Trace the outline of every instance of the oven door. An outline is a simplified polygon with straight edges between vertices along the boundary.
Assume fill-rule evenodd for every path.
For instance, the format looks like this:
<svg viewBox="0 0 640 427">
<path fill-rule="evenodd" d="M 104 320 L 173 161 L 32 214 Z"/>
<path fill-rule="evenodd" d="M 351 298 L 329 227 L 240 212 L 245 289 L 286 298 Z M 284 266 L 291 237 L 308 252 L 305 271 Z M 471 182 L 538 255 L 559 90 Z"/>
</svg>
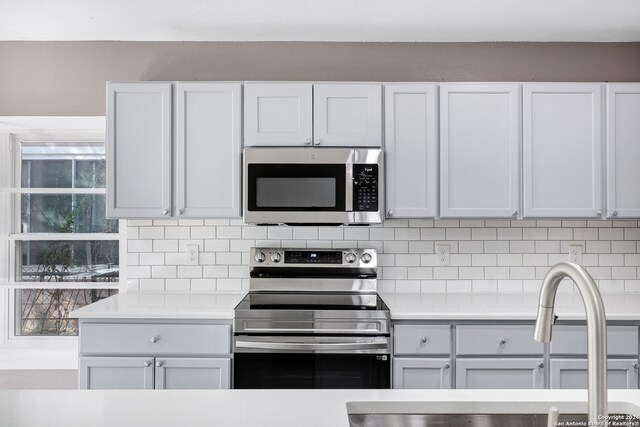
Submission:
<svg viewBox="0 0 640 427">
<path fill-rule="evenodd" d="M 234 363 L 234 389 L 262 389 L 273 388 L 296 389 L 389 389 L 391 382 L 390 346 L 388 337 L 361 338 L 357 337 L 307 337 L 301 336 L 279 337 L 257 336 L 259 337 L 237 336 L 235 340 Z"/>
</svg>

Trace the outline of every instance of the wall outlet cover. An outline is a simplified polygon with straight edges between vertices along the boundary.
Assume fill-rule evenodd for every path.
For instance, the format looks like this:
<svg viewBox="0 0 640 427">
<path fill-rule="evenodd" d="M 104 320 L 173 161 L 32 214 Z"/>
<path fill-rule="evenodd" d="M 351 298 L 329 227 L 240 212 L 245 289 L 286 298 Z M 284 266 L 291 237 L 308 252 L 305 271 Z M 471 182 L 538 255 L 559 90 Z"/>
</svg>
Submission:
<svg viewBox="0 0 640 427">
<path fill-rule="evenodd" d="M 570 245 L 569 248 L 569 261 L 573 263 L 580 264 L 582 264 L 582 261 L 583 249 L 581 245 Z"/>
<path fill-rule="evenodd" d="M 449 245 L 439 244 L 440 245 L 436 245 L 435 250 L 437 258 L 437 266 L 448 266 L 450 262 L 450 249 Z"/>
<path fill-rule="evenodd" d="M 188 265 L 199 265 L 199 246 L 197 245 L 185 245 L 185 264 Z"/>
</svg>

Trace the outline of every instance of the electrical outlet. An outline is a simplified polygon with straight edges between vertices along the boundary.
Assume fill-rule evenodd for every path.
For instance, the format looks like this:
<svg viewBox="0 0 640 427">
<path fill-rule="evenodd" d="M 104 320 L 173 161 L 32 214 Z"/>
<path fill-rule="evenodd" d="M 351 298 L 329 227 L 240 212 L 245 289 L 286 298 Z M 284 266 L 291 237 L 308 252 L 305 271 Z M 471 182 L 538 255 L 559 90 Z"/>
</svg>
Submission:
<svg viewBox="0 0 640 427">
<path fill-rule="evenodd" d="M 435 250 L 436 248 L 437 264 L 439 266 L 448 266 L 450 262 L 450 250 L 449 245 L 436 245 Z"/>
<path fill-rule="evenodd" d="M 185 264 L 188 265 L 199 265 L 199 246 L 197 245 L 185 245 L 185 257 L 186 255 Z"/>
<path fill-rule="evenodd" d="M 583 249 L 581 245 L 572 245 L 570 246 L 569 247 L 569 261 L 573 263 L 579 264 L 583 263 L 582 262 Z"/>
</svg>

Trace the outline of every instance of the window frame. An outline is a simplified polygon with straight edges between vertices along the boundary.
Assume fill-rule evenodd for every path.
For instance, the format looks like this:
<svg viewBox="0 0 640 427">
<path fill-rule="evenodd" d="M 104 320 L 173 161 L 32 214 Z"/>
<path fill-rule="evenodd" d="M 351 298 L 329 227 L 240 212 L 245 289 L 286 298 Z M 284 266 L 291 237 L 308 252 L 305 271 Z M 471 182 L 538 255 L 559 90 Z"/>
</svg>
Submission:
<svg viewBox="0 0 640 427">
<path fill-rule="evenodd" d="M 105 144 L 106 136 L 103 117 L 83 117 L 35 118 L 8 120 L 11 126 L 20 123 L 19 129 L 7 128 L 0 117 L 0 160 L 0 185 L 0 325 L 0 369 L 77 369 L 78 336 L 38 336 L 16 335 L 17 310 L 16 303 L 17 289 L 34 288 L 58 288 L 63 287 L 73 289 L 116 289 L 120 292 L 126 292 L 126 220 L 119 220 L 118 233 L 76 233 L 71 239 L 68 233 L 20 233 L 22 194 L 68 193 L 73 194 L 106 194 L 106 189 L 86 188 L 64 189 L 25 189 L 21 187 L 22 144 L 35 143 L 93 144 L 98 143 Z M 17 282 L 17 242 L 29 240 L 117 240 L 119 251 L 119 277 L 117 282 L 67 282 L 42 286 L 44 282 Z"/>
</svg>

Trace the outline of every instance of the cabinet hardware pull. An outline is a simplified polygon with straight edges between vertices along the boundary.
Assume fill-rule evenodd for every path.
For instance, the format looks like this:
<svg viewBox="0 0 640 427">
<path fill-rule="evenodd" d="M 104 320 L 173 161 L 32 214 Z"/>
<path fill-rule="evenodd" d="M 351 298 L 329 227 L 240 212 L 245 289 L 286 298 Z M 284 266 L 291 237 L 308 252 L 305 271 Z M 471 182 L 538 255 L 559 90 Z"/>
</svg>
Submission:
<svg viewBox="0 0 640 427">
<path fill-rule="evenodd" d="M 516 217 L 518 215 L 518 211 L 516 210 L 515 210 L 512 212 L 512 216 Z"/>
<path fill-rule="evenodd" d="M 633 368 L 637 370 L 640 366 L 638 363 L 634 363 L 632 366 Z"/>
<path fill-rule="evenodd" d="M 427 338 L 428 337 L 425 336 L 421 337 L 421 341 L 422 343 L 426 343 L 427 342 Z"/>
<path fill-rule="evenodd" d="M 156 367 L 161 367 L 165 364 L 161 361 L 157 361 L 159 362 L 156 362 Z"/>
<path fill-rule="evenodd" d="M 445 363 L 443 366 L 444 369 L 448 369 L 450 368 L 450 364 L 449 363 Z"/>
<path fill-rule="evenodd" d="M 315 140 L 314 144 L 315 146 L 319 146 L 321 144 L 321 140 L 317 139 L 319 140 Z"/>
<path fill-rule="evenodd" d="M 616 217 L 617 215 L 618 217 L 618 212 L 619 211 L 615 210 L 612 212 L 612 216 Z"/>
<path fill-rule="evenodd" d="M 312 142 L 311 138 L 309 138 L 305 140 L 305 145 L 311 145 L 312 143 Z"/>
<path fill-rule="evenodd" d="M 602 215 L 602 211 L 598 210 L 597 212 L 596 210 L 596 216 L 600 216 Z"/>
<path fill-rule="evenodd" d="M 152 336 L 150 340 L 152 344 L 153 343 L 156 343 L 158 341 L 158 337 L 154 336 Z"/>
<path fill-rule="evenodd" d="M 168 215 L 168 211 L 169 210 L 166 209 L 162 210 L 162 215 L 166 215 L 164 216 Z"/>
<path fill-rule="evenodd" d="M 393 210 L 389 210 L 388 213 L 389 216 L 393 216 L 394 215 L 394 211 Z"/>
<path fill-rule="evenodd" d="M 149 361 L 145 361 L 144 364 L 145 367 L 149 367 L 151 366 L 151 362 Z"/>
<path fill-rule="evenodd" d="M 501 338 L 499 339 L 499 343 L 502 345 L 506 344 L 507 340 L 507 339 L 503 337 L 504 338 Z"/>
<path fill-rule="evenodd" d="M 538 368 L 544 368 L 544 363 L 542 362 L 538 364 Z"/>
</svg>

